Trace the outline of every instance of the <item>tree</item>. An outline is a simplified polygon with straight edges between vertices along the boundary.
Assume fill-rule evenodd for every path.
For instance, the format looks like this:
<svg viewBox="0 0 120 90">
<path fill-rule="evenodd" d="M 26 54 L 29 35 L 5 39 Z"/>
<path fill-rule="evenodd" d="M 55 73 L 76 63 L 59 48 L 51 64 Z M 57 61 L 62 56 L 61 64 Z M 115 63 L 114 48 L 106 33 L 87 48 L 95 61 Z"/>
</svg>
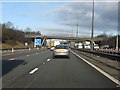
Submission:
<svg viewBox="0 0 120 90">
<path fill-rule="evenodd" d="M 30 34 L 31 32 L 31 28 L 27 27 L 25 31 L 26 31 L 27 34 Z"/>
<path fill-rule="evenodd" d="M 107 38 L 108 36 L 108 35 L 104 33 L 102 34 L 101 34 L 95 37 L 100 37 Z"/>
<path fill-rule="evenodd" d="M 12 24 L 9 20 L 9 22 L 5 23 L 5 27 L 7 28 L 11 28 L 14 29 L 14 27 L 13 22 Z"/>
</svg>

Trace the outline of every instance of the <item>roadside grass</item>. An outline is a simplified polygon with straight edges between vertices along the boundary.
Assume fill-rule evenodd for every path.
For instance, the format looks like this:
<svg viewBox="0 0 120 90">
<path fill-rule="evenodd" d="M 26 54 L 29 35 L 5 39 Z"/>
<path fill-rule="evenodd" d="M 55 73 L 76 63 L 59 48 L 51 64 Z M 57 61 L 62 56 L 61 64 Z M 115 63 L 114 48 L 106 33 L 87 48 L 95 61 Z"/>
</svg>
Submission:
<svg viewBox="0 0 120 90">
<path fill-rule="evenodd" d="M 2 44 L 2 49 L 15 48 L 24 48 L 25 47 L 22 43 L 18 42 L 17 43 L 16 45 L 12 45 L 5 43 Z"/>
<path fill-rule="evenodd" d="M 15 48 L 26 48 L 26 46 L 23 44 L 19 42 L 18 41 L 16 45 L 12 45 L 5 43 L 0 44 L 0 45 L 2 49 Z M 29 47 L 32 48 L 33 47 L 32 43 L 31 45 L 27 46 L 29 49 Z"/>
</svg>

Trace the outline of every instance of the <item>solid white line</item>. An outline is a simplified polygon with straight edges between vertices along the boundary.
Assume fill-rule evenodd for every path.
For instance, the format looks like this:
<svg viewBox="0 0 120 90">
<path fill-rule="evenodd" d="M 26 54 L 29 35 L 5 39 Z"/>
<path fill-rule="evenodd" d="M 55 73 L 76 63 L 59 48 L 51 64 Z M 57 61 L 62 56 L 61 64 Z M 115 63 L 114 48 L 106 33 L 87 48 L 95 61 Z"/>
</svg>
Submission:
<svg viewBox="0 0 120 90">
<path fill-rule="evenodd" d="M 33 69 L 30 73 L 29 71 L 29 74 L 32 74 L 38 70 L 38 68 Z"/>
<path fill-rule="evenodd" d="M 47 59 L 47 61 L 50 61 L 50 59 Z"/>
<path fill-rule="evenodd" d="M 115 78 L 104 71 L 91 63 L 83 58 L 74 52 L 72 50 L 71 52 L 80 58 L 88 64 L 94 68 L 105 76 L 117 84 L 120 85 L 120 81 Z"/>
<path fill-rule="evenodd" d="M 15 60 L 15 58 L 10 58 L 12 59 L 8 59 L 11 60 Z"/>
</svg>

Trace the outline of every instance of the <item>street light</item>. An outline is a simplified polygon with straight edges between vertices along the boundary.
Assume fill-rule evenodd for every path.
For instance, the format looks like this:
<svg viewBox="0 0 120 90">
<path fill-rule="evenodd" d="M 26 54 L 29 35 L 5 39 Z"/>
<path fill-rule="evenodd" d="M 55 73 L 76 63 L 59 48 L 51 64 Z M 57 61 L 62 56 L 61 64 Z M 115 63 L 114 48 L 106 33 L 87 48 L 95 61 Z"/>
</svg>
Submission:
<svg viewBox="0 0 120 90">
<path fill-rule="evenodd" d="M 71 29 L 69 35 L 71 33 L 70 37 L 72 37 L 72 31 Z M 72 26 L 70 24 L 66 24 L 68 26 Z"/>
<path fill-rule="evenodd" d="M 76 14 L 77 22 L 77 28 L 76 35 L 77 39 L 79 35 L 78 36 L 79 32 L 78 34 L 79 28 L 78 27 L 79 23 L 78 20 L 78 16 L 81 14 L 73 13 L 67 13 L 70 14 Z M 83 14 L 87 14 L 85 13 L 80 13 Z"/>
<path fill-rule="evenodd" d="M 92 27 L 91 40 L 91 49 L 93 50 L 94 49 L 93 40 L 94 28 L 94 0 L 93 0 L 93 4 L 92 13 Z"/>
</svg>

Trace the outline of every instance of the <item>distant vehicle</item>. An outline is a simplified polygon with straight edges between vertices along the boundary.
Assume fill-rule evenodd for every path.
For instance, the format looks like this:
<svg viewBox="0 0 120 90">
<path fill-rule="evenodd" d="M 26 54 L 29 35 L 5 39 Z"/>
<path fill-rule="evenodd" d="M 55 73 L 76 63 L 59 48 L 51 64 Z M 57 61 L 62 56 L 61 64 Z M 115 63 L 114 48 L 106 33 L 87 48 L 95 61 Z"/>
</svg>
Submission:
<svg viewBox="0 0 120 90">
<path fill-rule="evenodd" d="M 90 42 L 91 41 L 85 41 L 84 44 L 84 49 L 91 49 Z"/>
<path fill-rule="evenodd" d="M 75 43 L 74 46 L 76 48 L 78 48 L 78 43 Z"/>
<path fill-rule="evenodd" d="M 54 45 L 54 41 L 51 41 L 50 43 L 50 47 L 53 47 Z"/>
<path fill-rule="evenodd" d="M 69 57 L 70 54 L 70 51 L 68 50 L 70 50 L 68 46 L 66 45 L 57 45 L 54 50 L 53 53 L 53 58 L 55 58 L 57 56 L 67 56 L 69 59 L 70 55 Z"/>
<path fill-rule="evenodd" d="M 84 45 L 84 49 L 91 49 L 91 46 L 89 44 L 85 44 L 87 45 Z"/>
<path fill-rule="evenodd" d="M 73 48 L 75 47 L 75 42 L 70 42 L 70 47 Z"/>
<path fill-rule="evenodd" d="M 83 49 L 83 45 L 80 41 L 78 44 L 78 48 L 81 49 Z"/>
<path fill-rule="evenodd" d="M 54 46 L 60 45 L 60 41 L 54 41 Z"/>
<path fill-rule="evenodd" d="M 56 48 L 53 46 L 49 49 L 52 51 Z"/>
<path fill-rule="evenodd" d="M 50 47 L 57 46 L 55 45 L 60 45 L 60 41 L 51 41 L 50 43 Z"/>
<path fill-rule="evenodd" d="M 110 46 L 108 45 L 104 45 L 100 47 L 103 49 L 109 49 Z"/>
<path fill-rule="evenodd" d="M 94 49 L 99 49 L 99 48 L 98 44 L 95 44 L 94 47 Z"/>
</svg>

